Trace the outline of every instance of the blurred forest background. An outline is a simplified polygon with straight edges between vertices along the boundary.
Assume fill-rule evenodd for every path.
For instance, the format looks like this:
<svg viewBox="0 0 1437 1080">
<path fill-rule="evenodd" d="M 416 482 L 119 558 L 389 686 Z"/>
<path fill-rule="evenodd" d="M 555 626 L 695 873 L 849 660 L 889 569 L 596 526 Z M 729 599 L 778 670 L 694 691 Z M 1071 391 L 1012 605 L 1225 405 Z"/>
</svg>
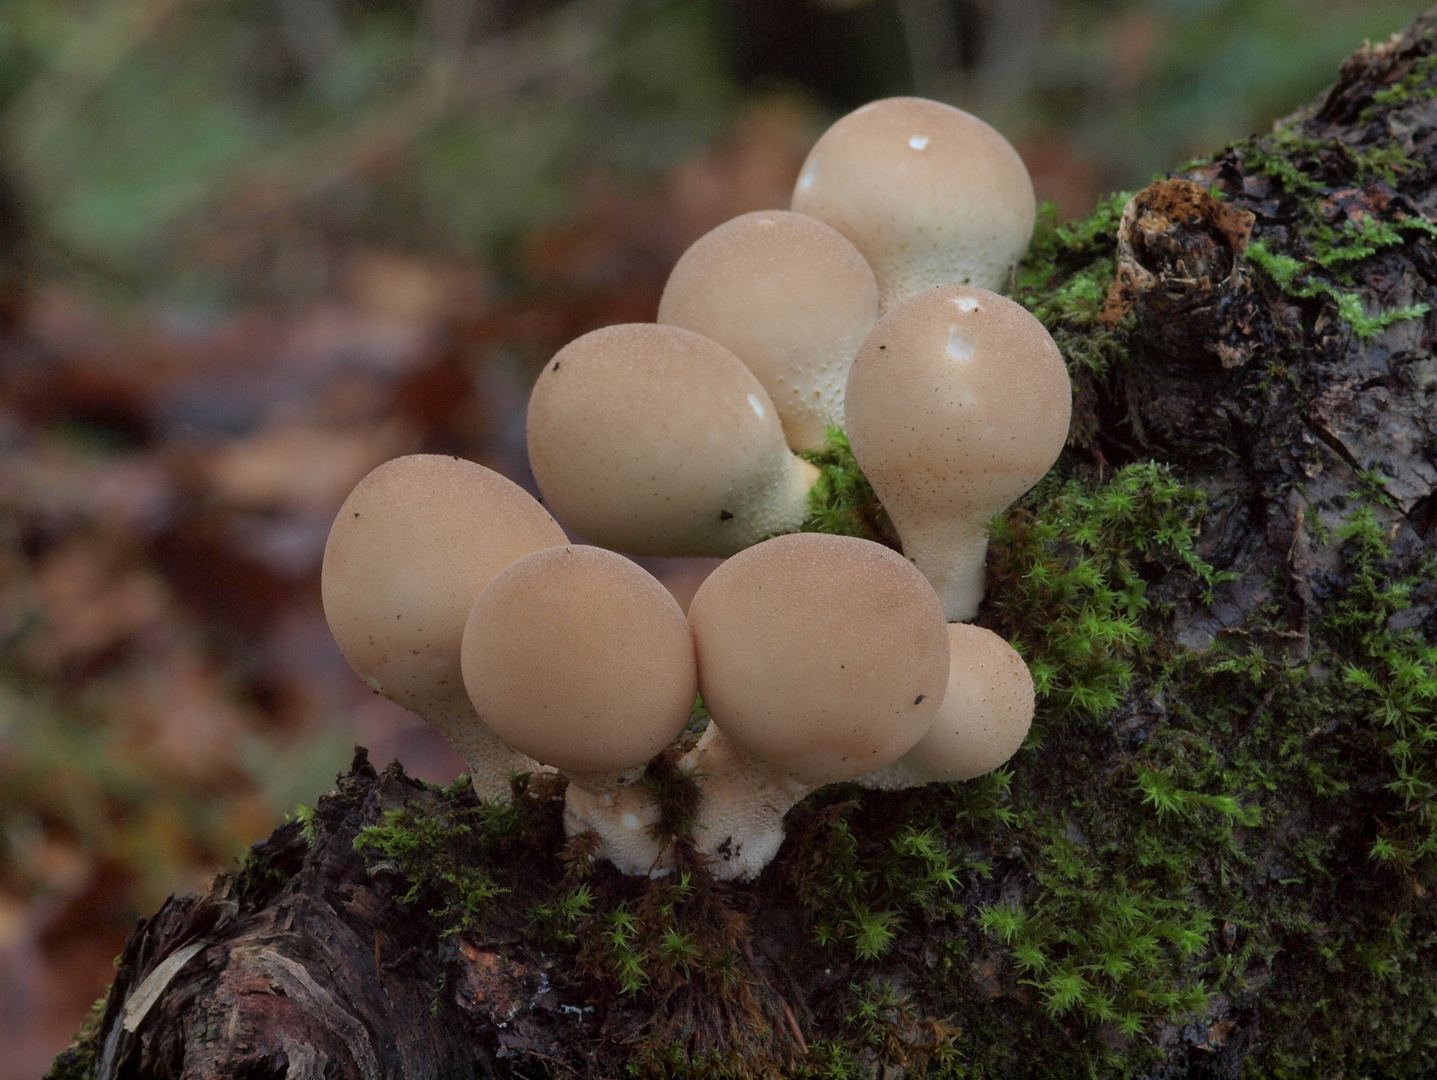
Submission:
<svg viewBox="0 0 1437 1080">
<path fill-rule="evenodd" d="M 1021 150 L 1040 192 L 1064 217 L 1083 213 L 1099 196 L 1260 129 L 1318 92 L 1355 44 L 1399 30 L 1424 4 L 1413 0 L 0 0 L 0 1080 L 38 1077 L 105 988 L 126 932 L 170 892 L 194 889 L 299 804 L 314 802 L 359 743 L 431 780 L 450 780 L 461 764 L 418 720 L 368 691 L 349 671 L 329 638 L 319 604 L 318 571 L 329 520 L 352 485 L 379 461 L 414 450 L 460 453 L 526 482 L 522 409 L 537 366 L 573 336 L 607 323 L 652 319 L 668 269 L 691 240 L 738 212 L 783 205 L 809 144 L 834 117 L 871 98 L 913 92 L 952 102 L 989 120 Z M 685 602 L 710 563 L 651 563 Z"/>
</svg>

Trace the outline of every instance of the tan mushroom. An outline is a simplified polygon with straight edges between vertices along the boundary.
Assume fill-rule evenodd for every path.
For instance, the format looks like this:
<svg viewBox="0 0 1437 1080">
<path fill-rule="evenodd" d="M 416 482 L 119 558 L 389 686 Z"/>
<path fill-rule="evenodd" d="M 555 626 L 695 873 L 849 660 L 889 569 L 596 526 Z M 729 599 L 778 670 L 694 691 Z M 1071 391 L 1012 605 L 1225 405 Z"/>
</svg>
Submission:
<svg viewBox="0 0 1437 1080">
<path fill-rule="evenodd" d="M 535 763 L 499 741 L 479 721 L 465 691 L 460 671 L 460 645 L 475 595 L 503 568 L 522 555 L 566 541 L 563 531 L 533 497 L 502 476 L 475 463 L 447 456 L 415 455 L 393 459 L 370 472 L 347 498 L 330 530 L 321 575 L 322 600 L 328 624 L 345 659 L 373 689 L 421 716 L 452 744 L 467 764 L 476 792 L 484 799 L 508 799 L 510 771 L 534 771 Z"/>
<path fill-rule="evenodd" d="M 627 874 L 647 874 L 664 870 L 663 853 L 651 832 L 658 811 L 640 782 L 644 765 L 678 736 L 691 715 L 698 687 L 692 637 L 681 607 L 655 578 L 623 556 L 595 547 L 565 546 L 545 549 L 519 559 L 496 576 L 474 601 L 463 641 L 463 677 L 477 711 L 501 740 L 570 777 L 565 819 L 570 836 L 592 830 L 600 836 L 601 854 Z"/>
<path fill-rule="evenodd" d="M 849 376 L 846 395 L 846 426 L 856 459 L 892 519 L 907 556 L 930 580 L 950 621 L 970 621 L 983 598 L 988 521 L 1034 485 L 1055 462 L 1067 438 L 1072 390 L 1060 353 L 1043 326 L 1020 305 L 985 290 L 961 287 L 927 290 L 884 315 L 860 350 Z"/>
<path fill-rule="evenodd" d="M 905 754 L 931 727 L 948 679 L 949 644 L 942 612 L 930 586 L 900 555 L 881 545 L 851 537 L 804 534 L 774 538 L 747 550 L 719 566 L 699 589 L 688 611 L 698 657 L 700 690 L 713 721 L 681 766 L 698 777 L 701 794 L 694 841 L 720 879 L 752 880 L 783 843 L 783 816 L 794 803 L 819 786 L 871 773 Z"/>
<path fill-rule="evenodd" d="M 669 277 L 659 307 L 658 322 L 695 331 L 730 349 L 757 377 L 776 404 L 789 446 L 795 450 L 821 450 L 826 427 L 843 425 L 843 386 L 855 353 L 877 319 L 878 288 L 873 273 L 857 248 L 835 229 L 806 215 L 783 211 L 758 211 L 736 217 L 701 237 L 682 256 Z"/>
<path fill-rule="evenodd" d="M 632 554 L 655 556 L 728 556 L 772 534 L 796 530 L 807 514 L 807 493 L 818 471 L 788 451 L 774 403 L 757 378 L 726 348 L 689 330 L 652 324 L 628 324 L 599 329 L 569 343 L 545 366 L 530 397 L 527 425 L 530 464 L 549 508 L 591 543 Z"/>
<path fill-rule="evenodd" d="M 858 779 L 865 787 L 890 790 L 975 778 L 1001 766 L 1019 749 L 1030 727 L 1035 707 L 1034 685 L 1027 665 L 1006 640 L 988 629 L 957 622 L 948 626 L 951 652 L 950 674 L 943 701 L 929 731 L 911 750 L 890 765 Z"/>
<path fill-rule="evenodd" d="M 988 124 L 952 106 L 919 98 L 901 97 L 872 102 L 838 120 L 815 144 L 803 166 L 793 194 L 792 209 L 828 223 L 853 241 L 873 268 L 880 289 L 880 310 L 884 312 L 926 288 L 961 283 L 994 290 L 1002 286 L 1028 246 L 1035 220 L 1035 198 L 1027 169 L 1010 144 Z"/>
</svg>

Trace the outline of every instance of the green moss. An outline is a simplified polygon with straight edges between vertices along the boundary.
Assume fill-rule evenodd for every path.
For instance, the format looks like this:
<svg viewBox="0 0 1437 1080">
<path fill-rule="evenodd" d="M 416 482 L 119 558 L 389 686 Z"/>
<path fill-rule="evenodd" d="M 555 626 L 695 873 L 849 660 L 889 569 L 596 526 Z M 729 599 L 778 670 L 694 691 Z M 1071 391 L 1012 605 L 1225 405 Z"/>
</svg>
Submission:
<svg viewBox="0 0 1437 1080">
<path fill-rule="evenodd" d="M 371 875 L 385 870 L 403 875 L 409 887 L 395 898 L 402 907 L 420 907 L 441 925 L 443 936 L 479 930 L 492 901 L 509 891 L 496 883 L 487 868 L 495 843 L 519 834 L 520 819 L 517 798 L 515 803 L 480 803 L 464 776 L 452 787 L 438 791 L 434 806 L 425 813 L 408 806 L 387 812 L 381 824 L 361 829 L 354 841 L 354 849 L 365 857 Z"/>
<path fill-rule="evenodd" d="M 1342 217 L 1336 227 L 1329 223 L 1328 202 L 1339 189 L 1377 184 L 1396 185 L 1405 173 L 1419 165 L 1393 141 L 1358 150 L 1338 139 L 1315 139 L 1288 128 L 1267 138 L 1249 140 L 1236 149 L 1245 168 L 1272 177 L 1297 203 L 1299 214 L 1284 242 L 1285 253 L 1272 252 L 1259 237 L 1250 243 L 1246 257 L 1265 272 L 1282 293 L 1298 299 L 1323 298 L 1333 303 L 1337 316 L 1361 338 L 1371 338 L 1397 322 L 1420 318 L 1430 311 L 1430 304 L 1418 303 L 1369 314 L 1354 284 L 1363 263 L 1386 250 L 1406 243 L 1415 235 L 1435 235 L 1437 228 L 1427 221 L 1400 212 L 1387 219 L 1369 211 Z M 1419 64 L 1424 79 L 1433 69 L 1429 57 Z"/>
<path fill-rule="evenodd" d="M 1263 269 L 1283 293 L 1296 298 L 1326 297 L 1334 302 L 1338 316 L 1361 338 L 1372 338 L 1394 323 L 1420 318 L 1432 309 L 1425 301 L 1368 315 L 1359 293 L 1344 290 L 1314 271 L 1312 266 L 1290 256 L 1270 252 L 1261 241 L 1253 240 L 1246 251 L 1248 259 Z M 1351 250 L 1329 249 L 1327 257 L 1331 266 L 1351 258 L 1365 258 L 1377 249 L 1373 248 L 1362 254 L 1350 254 Z"/>
<path fill-rule="evenodd" d="M 286 820 L 294 820 L 299 823 L 302 836 L 307 846 L 313 847 L 316 840 L 315 807 L 304 804 L 298 804 L 292 814 L 287 816 Z"/>
<path fill-rule="evenodd" d="M 1092 213 L 1077 221 L 1059 224 L 1056 207 L 1050 202 L 1041 207 L 1030 247 L 1016 273 L 1012 297 L 1031 311 L 1049 329 L 1074 376 L 1101 377 L 1127 355 L 1120 336 L 1098 322 L 1116 271 L 1116 232 L 1124 208 L 1132 192 L 1117 192 L 1102 200 Z"/>
<path fill-rule="evenodd" d="M 808 517 L 802 527 L 802 531 L 854 536 L 896 546 L 897 538 L 887 514 L 857 463 L 846 433 L 841 428 L 831 427 L 825 430 L 825 448 L 820 451 L 805 451 L 802 456 L 820 468 L 820 475 L 808 494 Z"/>
<path fill-rule="evenodd" d="M 1332 188 L 1326 175 L 1334 169 L 1340 170 L 1348 183 L 1365 184 L 1376 181 L 1394 185 L 1400 176 L 1419 164 L 1394 143 L 1379 145 L 1360 150 L 1338 139 L 1318 139 L 1289 128 L 1264 138 L 1250 140 L 1240 146 L 1241 159 L 1247 169 L 1263 173 L 1275 180 L 1290 194 L 1325 194 Z"/>
<path fill-rule="evenodd" d="M 1128 359 L 1127 334 L 1134 317 L 1130 314 L 1112 327 L 1099 319 L 1116 271 L 1116 231 L 1130 193 L 1118 192 L 1101 201 L 1091 214 L 1074 222 L 1059 224 L 1055 207 L 1050 203 L 1041 207 L 1031 245 L 1016 271 L 1011 297 L 1028 308 L 1046 327 L 1064 358 L 1073 382 L 1074 402 L 1070 441 L 1080 447 L 1092 446 L 1097 426 L 1095 410 L 1099 386 Z"/>
<path fill-rule="evenodd" d="M 1134 678 L 1134 659 L 1152 643 L 1143 621 L 1150 609 L 1148 577 L 1179 566 L 1194 576 L 1204 597 L 1229 576 L 1213 571 L 1194 553 L 1198 525 L 1206 500 L 1197 489 L 1178 483 L 1160 464 L 1136 463 L 1120 470 L 1109 483 L 1096 487 L 1053 477 L 990 527 L 989 588 L 995 620 L 1027 660 L 1044 708 L 1037 723 L 1100 719 L 1117 706 Z"/>
<path fill-rule="evenodd" d="M 80 1029 L 69 1047 L 57 1055 L 42 1080 L 91 1080 L 99 1062 L 96 1037 L 108 1003 L 110 987 L 92 1004 Z"/>
<path fill-rule="evenodd" d="M 1418 58 L 1409 72 L 1399 80 L 1373 95 L 1372 104 L 1362 111 L 1359 119 L 1365 123 L 1382 111 L 1400 107 L 1412 102 L 1429 100 L 1437 95 L 1437 86 L 1426 85 L 1437 71 L 1437 55 L 1430 54 Z"/>
</svg>

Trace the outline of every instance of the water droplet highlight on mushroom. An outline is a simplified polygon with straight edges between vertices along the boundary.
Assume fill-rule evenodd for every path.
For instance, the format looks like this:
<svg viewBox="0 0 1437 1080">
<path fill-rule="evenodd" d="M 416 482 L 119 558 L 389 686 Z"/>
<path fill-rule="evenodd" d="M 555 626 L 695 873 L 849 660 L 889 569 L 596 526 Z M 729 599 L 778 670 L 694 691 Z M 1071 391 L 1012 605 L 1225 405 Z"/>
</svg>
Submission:
<svg viewBox="0 0 1437 1080">
<path fill-rule="evenodd" d="M 974 357 L 976 350 L 976 344 L 961 327 L 955 325 L 950 327 L 950 331 L 946 350 L 949 355 L 960 362 L 968 362 Z"/>
<path fill-rule="evenodd" d="M 975 298 L 970 296 L 966 296 L 955 299 L 951 302 L 962 311 L 969 312 L 979 310 L 979 301 Z"/>
<path fill-rule="evenodd" d="M 930 141 L 930 137 L 923 135 L 914 135 L 908 141 L 908 145 L 915 150 L 922 150 L 926 148 Z"/>
<path fill-rule="evenodd" d="M 766 414 L 763 406 L 755 394 L 751 393 L 747 395 L 747 399 L 756 414 L 760 419 L 764 418 Z"/>
</svg>

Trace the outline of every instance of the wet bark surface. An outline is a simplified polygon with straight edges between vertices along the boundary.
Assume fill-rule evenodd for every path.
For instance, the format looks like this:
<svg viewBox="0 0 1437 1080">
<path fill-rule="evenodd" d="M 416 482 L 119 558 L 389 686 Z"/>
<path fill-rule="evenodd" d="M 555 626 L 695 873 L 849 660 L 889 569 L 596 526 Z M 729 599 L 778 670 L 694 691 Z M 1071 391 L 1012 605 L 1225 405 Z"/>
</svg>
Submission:
<svg viewBox="0 0 1437 1080">
<path fill-rule="evenodd" d="M 1330 90 L 1273 136 L 1237 146 L 1147 192 L 1117 239 L 1120 270 L 1106 317 L 1129 360 L 1096 384 L 1092 438 L 1073 452 L 1098 468 L 1154 457 L 1211 497 L 1199 551 L 1209 562 L 1236 575 L 1209 606 L 1178 595 L 1170 636 L 1193 650 L 1230 636 L 1262 634 L 1296 660 L 1306 658 L 1314 622 L 1337 592 L 1342 571 L 1325 536 L 1340 528 L 1357 491 L 1377 483 L 1387 494 L 1374 511 L 1388 532 L 1395 575 L 1430 552 L 1437 515 L 1437 365 L 1432 349 L 1433 315 L 1413 305 L 1437 305 L 1437 240 L 1421 228 L 1335 272 L 1332 290 L 1312 286 L 1321 271 L 1311 225 L 1437 223 L 1437 97 L 1425 88 L 1437 14 L 1428 13 L 1394 41 L 1355 52 Z M 306 825 L 287 823 L 205 897 L 176 897 L 138 927 L 122 957 L 102 1022 L 84 1046 L 56 1064 L 99 1078 L 450 1078 L 542 1075 L 552 1065 L 580 1074 L 611 1075 L 633 1012 L 592 978 L 527 941 L 519 925 L 488 937 L 441 935 L 433 922 L 399 901 L 407 884 L 355 852 L 354 838 L 388 811 L 433 797 L 395 767 L 377 774 L 362 754 Z M 759 888 L 728 887 L 720 896 L 746 934 L 740 977 L 751 990 L 746 1007 L 768 1031 L 773 1060 L 798 1065 L 844 1004 L 853 966 L 812 946 L 798 913 Z M 1262 1045 L 1259 986 L 1246 1000 L 1224 1003 L 1200 1025 L 1163 1032 L 1165 1075 L 1237 1075 Z M 973 999 L 1025 1001 L 1030 992 L 992 955 L 963 975 Z M 1250 242 L 1307 268 L 1285 284 L 1253 266 Z M 913 929 L 886 967 L 930 967 L 920 928 Z M 1419 594 L 1404 619 L 1433 635 L 1437 597 Z M 550 870 L 560 846 L 557 801 L 537 810 L 547 817 Z M 701 1014 L 677 989 L 663 1000 L 676 1022 Z M 784 859 L 801 859 L 806 829 L 800 809 Z M 1403 167 L 1388 169 L 1371 152 L 1400 147 Z M 1022 883 L 1001 873 L 986 888 L 994 897 Z M 1360 322 L 1405 309 L 1413 313 L 1382 326 Z M 930 1037 L 913 1028 L 910 1046 Z M 1154 706 L 1133 700 L 1130 714 Z"/>
</svg>

